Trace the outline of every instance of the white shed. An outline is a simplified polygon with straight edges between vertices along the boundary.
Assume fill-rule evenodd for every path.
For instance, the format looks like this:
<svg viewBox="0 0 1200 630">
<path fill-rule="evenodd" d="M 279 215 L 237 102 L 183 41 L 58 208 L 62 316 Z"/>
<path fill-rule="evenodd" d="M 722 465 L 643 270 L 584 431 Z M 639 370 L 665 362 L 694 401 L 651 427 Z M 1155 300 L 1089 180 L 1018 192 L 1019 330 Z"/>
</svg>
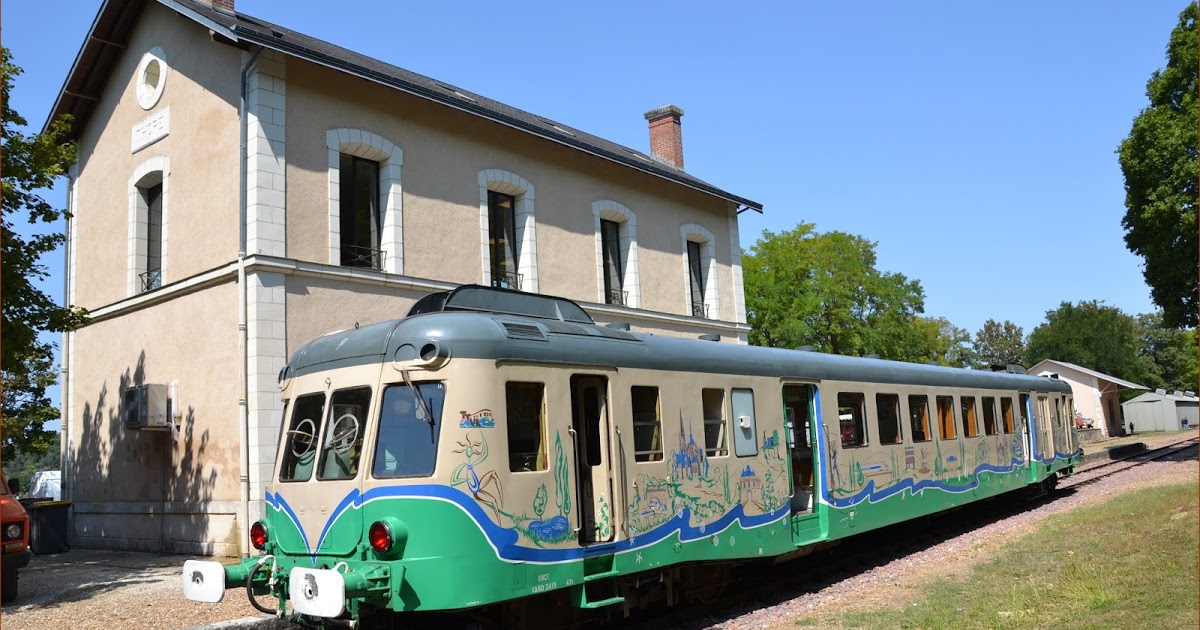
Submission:
<svg viewBox="0 0 1200 630">
<path fill-rule="evenodd" d="M 1069 384 L 1072 389 L 1076 417 L 1092 420 L 1105 437 L 1121 434 L 1124 422 L 1121 416 L 1120 397 L 1119 392 L 1123 389 L 1147 390 L 1147 387 L 1068 362 L 1048 359 L 1040 362 L 1028 370 L 1029 374 L 1057 377 Z M 1141 425 L 1135 421 L 1135 428 L 1141 430 Z"/>
<path fill-rule="evenodd" d="M 1160 389 L 1153 392 L 1147 392 L 1122 404 L 1122 409 L 1127 423 L 1132 423 L 1136 431 L 1179 431 L 1184 429 L 1183 421 L 1187 420 L 1188 428 L 1195 428 L 1199 422 L 1200 400 L 1193 391 L 1184 392 L 1176 391 L 1169 394 Z"/>
</svg>

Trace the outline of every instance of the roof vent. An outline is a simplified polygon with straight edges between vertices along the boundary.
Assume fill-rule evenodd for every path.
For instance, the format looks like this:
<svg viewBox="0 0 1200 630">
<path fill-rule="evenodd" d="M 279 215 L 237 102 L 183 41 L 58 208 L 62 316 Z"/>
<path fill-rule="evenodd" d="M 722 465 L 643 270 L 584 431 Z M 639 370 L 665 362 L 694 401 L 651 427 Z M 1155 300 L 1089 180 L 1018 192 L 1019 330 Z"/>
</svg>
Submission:
<svg viewBox="0 0 1200 630">
<path fill-rule="evenodd" d="M 613 322 L 606 325 L 606 327 L 615 330 L 630 331 L 630 324 L 626 322 Z"/>
<path fill-rule="evenodd" d="M 526 324 L 503 322 L 502 324 L 508 337 L 515 339 L 520 339 L 545 341 L 546 337 L 538 326 L 530 324 Z"/>
<path fill-rule="evenodd" d="M 1177 390 L 1176 389 L 1173 393 L 1174 396 L 1181 396 L 1183 395 L 1181 391 Z"/>
<path fill-rule="evenodd" d="M 1155 394 L 1160 395 L 1166 395 L 1166 390 L 1160 388 L 1155 390 Z"/>
<path fill-rule="evenodd" d="M 1189 390 L 1184 392 L 1184 396 L 1191 398 L 1197 397 L 1196 396 L 1196 394 L 1192 391 Z"/>
<path fill-rule="evenodd" d="M 862 358 L 873 359 L 879 359 L 881 358 L 879 354 L 875 353 L 869 353 L 871 354 L 867 354 Z"/>
<path fill-rule="evenodd" d="M 815 351 L 815 346 L 811 345 L 801 345 L 796 348 L 797 351 L 807 352 L 811 352 Z"/>
<path fill-rule="evenodd" d="M 1054 380 L 1059 380 L 1060 378 L 1060 374 L 1051 372 L 1046 374 L 1047 377 Z"/>
<path fill-rule="evenodd" d="M 1010 363 L 1006 365 L 1006 369 L 1007 373 L 1016 374 L 1027 374 L 1026 368 L 1022 365 L 1014 363 Z"/>
<path fill-rule="evenodd" d="M 713 342 L 720 342 L 720 334 L 709 333 L 711 334 L 703 334 L 698 337 L 701 340 Z"/>
</svg>

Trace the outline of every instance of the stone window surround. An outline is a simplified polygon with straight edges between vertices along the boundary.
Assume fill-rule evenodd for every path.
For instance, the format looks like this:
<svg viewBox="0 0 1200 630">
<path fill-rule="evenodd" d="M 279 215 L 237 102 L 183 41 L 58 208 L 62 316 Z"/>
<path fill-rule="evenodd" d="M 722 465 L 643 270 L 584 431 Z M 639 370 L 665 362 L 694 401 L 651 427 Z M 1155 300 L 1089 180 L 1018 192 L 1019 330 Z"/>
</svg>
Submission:
<svg viewBox="0 0 1200 630">
<path fill-rule="evenodd" d="M 535 206 L 535 187 L 517 174 L 500 169 L 482 169 L 477 176 L 480 196 L 480 213 L 482 280 L 484 286 L 491 286 L 491 262 L 489 242 L 489 215 L 488 192 L 492 191 L 513 196 L 515 200 L 514 216 L 516 225 L 518 272 L 521 276 L 520 290 L 533 293 L 538 292 Z"/>
<path fill-rule="evenodd" d="M 604 287 L 604 270 L 601 220 L 613 221 L 619 224 L 619 247 L 622 266 L 622 288 L 627 294 L 626 308 L 639 308 L 641 303 L 636 214 L 624 205 L 609 199 L 604 199 L 593 202 L 592 206 L 595 236 L 597 264 L 597 302 L 603 304 L 607 303 Z"/>
<path fill-rule="evenodd" d="M 700 243 L 701 268 L 705 271 L 704 301 L 708 308 L 708 319 L 720 319 L 720 308 L 718 271 L 715 254 L 715 236 L 710 230 L 698 224 L 689 223 L 681 226 L 681 257 L 683 272 L 683 284 L 684 310 L 685 314 L 691 315 L 691 285 L 687 246 L 688 241 Z"/>
<path fill-rule="evenodd" d="M 157 181 L 147 184 L 148 178 L 156 174 L 161 177 L 162 192 L 161 261 L 160 272 L 162 286 L 168 282 L 168 247 L 170 159 L 166 156 L 160 155 L 151 157 L 137 167 L 129 178 L 128 189 L 129 207 L 128 211 L 127 295 L 131 297 L 141 293 L 140 274 L 145 271 L 144 267 L 148 253 L 148 214 L 141 201 L 141 189 L 147 185 L 155 185 Z"/>
<path fill-rule="evenodd" d="M 380 248 L 383 252 L 382 270 L 387 273 L 404 274 L 403 233 L 403 200 L 401 178 L 403 159 L 403 150 L 382 136 L 364 130 L 352 128 L 339 128 L 326 131 L 326 142 L 328 150 L 329 240 L 329 263 L 341 266 L 340 199 L 340 154 L 346 154 L 379 162 L 379 206 L 385 212 L 381 235 Z"/>
</svg>

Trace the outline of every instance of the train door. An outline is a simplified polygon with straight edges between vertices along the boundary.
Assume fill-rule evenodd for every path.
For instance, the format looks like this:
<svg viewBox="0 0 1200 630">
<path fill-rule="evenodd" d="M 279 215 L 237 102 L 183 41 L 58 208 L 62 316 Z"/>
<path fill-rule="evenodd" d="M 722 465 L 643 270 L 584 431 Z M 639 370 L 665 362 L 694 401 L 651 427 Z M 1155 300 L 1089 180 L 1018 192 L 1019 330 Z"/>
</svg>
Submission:
<svg viewBox="0 0 1200 630">
<path fill-rule="evenodd" d="M 1029 393 L 1019 393 L 1018 415 L 1019 423 L 1017 429 L 1020 437 L 1023 453 L 1023 459 L 1026 464 L 1036 459 L 1033 428 L 1031 402 Z M 1031 475 L 1030 480 L 1036 480 L 1033 473 L 1036 469 L 1032 465 L 1029 470 Z"/>
<path fill-rule="evenodd" d="M 571 382 L 572 426 L 570 432 L 574 443 L 579 519 L 576 532 L 581 545 L 612 541 L 616 528 L 612 522 L 615 502 L 612 490 L 612 462 L 610 446 L 610 422 L 608 406 L 608 378 L 597 375 L 572 375 Z"/>
<path fill-rule="evenodd" d="M 1047 395 L 1039 395 L 1036 400 L 1035 421 L 1038 446 L 1037 450 L 1039 458 L 1043 461 L 1053 458 L 1053 424 L 1051 404 Z"/>
<path fill-rule="evenodd" d="M 813 452 L 815 425 L 813 421 L 813 399 L 814 387 L 806 384 L 788 384 L 783 386 L 783 403 L 790 458 L 792 497 L 791 505 L 793 513 L 811 513 L 815 502 L 814 489 L 815 483 Z"/>
</svg>

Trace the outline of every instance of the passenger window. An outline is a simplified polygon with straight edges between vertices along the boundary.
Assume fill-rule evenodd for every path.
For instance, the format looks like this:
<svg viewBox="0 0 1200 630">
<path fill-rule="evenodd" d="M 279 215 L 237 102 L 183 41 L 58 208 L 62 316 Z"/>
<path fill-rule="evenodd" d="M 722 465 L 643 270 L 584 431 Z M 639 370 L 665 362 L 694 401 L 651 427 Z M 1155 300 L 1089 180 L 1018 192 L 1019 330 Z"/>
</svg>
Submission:
<svg viewBox="0 0 1200 630">
<path fill-rule="evenodd" d="M 956 432 L 953 420 L 953 396 L 937 396 L 936 398 L 940 437 L 943 441 L 956 438 Z"/>
<path fill-rule="evenodd" d="M 316 459 L 316 442 L 324 417 L 325 394 L 309 394 L 298 397 L 294 403 L 292 416 L 284 443 L 283 458 L 280 474 L 280 481 L 305 481 L 310 480 Z"/>
<path fill-rule="evenodd" d="M 1001 400 L 1001 410 L 1003 421 L 1003 431 L 1006 433 L 1011 434 L 1015 432 L 1014 425 L 1012 402 L 1011 397 L 1003 397 Z"/>
<path fill-rule="evenodd" d="M 997 435 L 997 430 L 995 411 L 995 401 L 994 397 L 982 397 L 982 409 L 984 425 L 984 433 L 987 435 Z"/>
<path fill-rule="evenodd" d="M 540 383 L 508 382 L 506 386 L 506 417 L 509 445 L 509 458 L 510 472 L 545 471 L 548 467 L 545 433 L 544 384 Z"/>
<path fill-rule="evenodd" d="M 969 438 L 975 437 L 978 433 L 976 413 L 975 397 L 971 396 L 960 397 L 962 423 L 964 431 L 964 437 Z"/>
<path fill-rule="evenodd" d="M 1054 423 L 1056 427 L 1063 427 L 1062 417 L 1062 413 L 1061 400 L 1057 398 L 1054 401 Z"/>
<path fill-rule="evenodd" d="M 380 411 L 379 434 L 375 448 L 372 475 L 376 478 L 423 477 L 432 475 L 435 468 L 444 398 L 444 385 L 440 382 L 413 383 L 411 388 L 405 384 L 390 385 L 384 392 Z M 420 399 L 414 398 L 413 389 L 419 394 Z M 423 409 L 419 402 L 425 403 Z"/>
<path fill-rule="evenodd" d="M 735 437 L 735 456 L 744 457 L 758 455 L 758 441 L 753 390 L 746 388 L 732 388 L 731 393 L 731 402 L 733 421 L 735 425 L 734 433 Z"/>
<path fill-rule="evenodd" d="M 371 390 L 368 386 L 338 391 L 333 394 L 330 404 L 330 412 L 317 476 L 319 480 L 337 480 L 352 479 L 357 475 L 361 450 L 371 399 Z"/>
<path fill-rule="evenodd" d="M 703 418 L 704 422 L 704 443 L 706 456 L 727 457 L 728 452 L 725 415 L 724 390 L 720 389 L 702 389 Z"/>
<path fill-rule="evenodd" d="M 877 409 L 878 435 L 879 444 L 898 444 L 902 442 L 898 395 L 892 394 L 876 394 Z"/>
<path fill-rule="evenodd" d="M 658 387 L 634 386 L 631 390 L 632 412 L 634 433 L 635 461 L 641 462 L 654 461 L 661 461 L 663 456 L 661 420 Z"/>
<path fill-rule="evenodd" d="M 847 392 L 839 392 L 838 397 L 838 410 L 842 447 L 859 447 L 866 445 L 865 428 L 865 397 L 863 393 Z"/>
<path fill-rule="evenodd" d="M 911 432 L 913 442 L 926 442 L 931 440 L 929 425 L 928 397 L 925 395 L 910 395 L 908 398 Z"/>
</svg>

